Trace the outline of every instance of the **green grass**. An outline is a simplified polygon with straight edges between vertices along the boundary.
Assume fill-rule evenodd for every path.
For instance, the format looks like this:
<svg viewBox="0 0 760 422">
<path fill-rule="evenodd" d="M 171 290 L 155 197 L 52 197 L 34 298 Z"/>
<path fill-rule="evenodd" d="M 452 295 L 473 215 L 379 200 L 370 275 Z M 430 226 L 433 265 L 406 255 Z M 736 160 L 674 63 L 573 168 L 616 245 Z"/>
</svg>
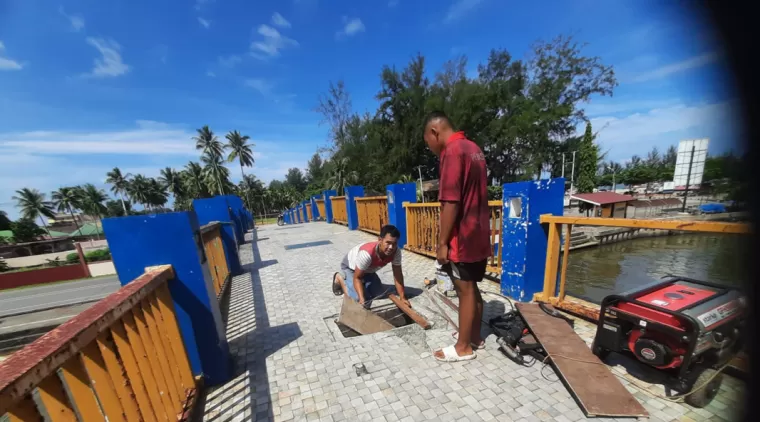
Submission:
<svg viewBox="0 0 760 422">
<path fill-rule="evenodd" d="M 78 279 L 70 280 L 57 281 L 53 282 L 30 285 L 0 290 L 0 292 L 4 292 L 17 291 L 25 289 L 38 287 L 43 286 L 49 286 L 62 284 L 79 281 L 88 280 L 94 280 L 117 276 L 115 273 L 110 275 L 104 275 L 95 277 Z"/>
<path fill-rule="evenodd" d="M 274 217 L 272 218 L 266 218 L 258 220 L 255 221 L 255 224 L 258 225 L 276 224 L 277 220 L 278 219 Z"/>
</svg>

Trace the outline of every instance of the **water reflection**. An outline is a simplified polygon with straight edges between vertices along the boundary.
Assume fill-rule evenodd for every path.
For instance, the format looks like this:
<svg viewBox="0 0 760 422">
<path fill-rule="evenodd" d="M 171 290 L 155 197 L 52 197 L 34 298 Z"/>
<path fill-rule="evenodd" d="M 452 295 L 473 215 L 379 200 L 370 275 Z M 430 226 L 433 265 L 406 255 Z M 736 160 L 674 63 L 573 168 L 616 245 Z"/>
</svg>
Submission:
<svg viewBox="0 0 760 422">
<path fill-rule="evenodd" d="M 571 295 L 598 303 L 607 295 L 615 292 L 619 293 L 651 282 L 668 274 L 679 275 L 701 280 L 738 286 L 746 279 L 744 268 L 741 261 L 747 246 L 747 237 L 738 235 L 719 235 L 685 234 L 663 237 L 641 238 L 574 251 L 570 253 L 567 276 L 567 290 Z"/>
</svg>

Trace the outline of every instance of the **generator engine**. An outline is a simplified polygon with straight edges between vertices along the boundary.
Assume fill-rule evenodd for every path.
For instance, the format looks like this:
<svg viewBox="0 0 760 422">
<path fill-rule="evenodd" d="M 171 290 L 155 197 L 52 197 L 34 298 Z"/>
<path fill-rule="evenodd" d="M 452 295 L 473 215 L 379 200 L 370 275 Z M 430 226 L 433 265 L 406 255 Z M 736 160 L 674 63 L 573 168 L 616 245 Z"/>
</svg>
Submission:
<svg viewBox="0 0 760 422">
<path fill-rule="evenodd" d="M 731 360 L 743 347 L 746 312 L 746 299 L 737 289 L 682 277 L 669 278 L 620 295 L 609 295 L 602 301 L 596 336 L 592 348 L 593 353 L 602 359 L 611 351 L 633 355 L 640 362 L 668 373 L 672 381 L 671 388 L 684 393 L 691 393 L 684 400 L 695 407 L 704 407 L 715 397 L 722 381 L 722 374 L 715 372 Z M 704 388 L 691 392 L 704 384 Z"/>
</svg>

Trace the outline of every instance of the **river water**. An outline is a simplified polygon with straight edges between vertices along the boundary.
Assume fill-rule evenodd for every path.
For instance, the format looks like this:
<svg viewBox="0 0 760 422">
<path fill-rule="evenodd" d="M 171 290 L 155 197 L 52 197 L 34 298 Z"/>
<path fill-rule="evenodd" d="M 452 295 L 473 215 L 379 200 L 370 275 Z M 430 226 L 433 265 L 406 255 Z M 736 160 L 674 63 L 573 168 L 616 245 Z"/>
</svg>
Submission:
<svg viewBox="0 0 760 422">
<path fill-rule="evenodd" d="M 567 274 L 567 290 L 570 295 L 598 303 L 608 294 L 619 293 L 650 283 L 669 274 L 683 276 L 700 280 L 740 287 L 746 279 L 744 261 L 747 236 L 740 235 L 682 234 L 678 235 L 634 239 L 576 250 L 570 253 Z"/>
</svg>

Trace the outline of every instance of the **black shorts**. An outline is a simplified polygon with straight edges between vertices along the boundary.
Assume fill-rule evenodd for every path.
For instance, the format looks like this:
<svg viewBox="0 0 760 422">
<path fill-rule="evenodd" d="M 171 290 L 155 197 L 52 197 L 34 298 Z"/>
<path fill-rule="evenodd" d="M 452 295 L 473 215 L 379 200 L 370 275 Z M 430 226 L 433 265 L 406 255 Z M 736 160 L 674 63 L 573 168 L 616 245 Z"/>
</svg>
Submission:
<svg viewBox="0 0 760 422">
<path fill-rule="evenodd" d="M 483 280 L 486 271 L 487 259 L 481 261 L 472 263 L 459 263 L 451 262 L 443 266 L 443 268 L 447 275 L 453 279 L 479 282 Z"/>
</svg>

